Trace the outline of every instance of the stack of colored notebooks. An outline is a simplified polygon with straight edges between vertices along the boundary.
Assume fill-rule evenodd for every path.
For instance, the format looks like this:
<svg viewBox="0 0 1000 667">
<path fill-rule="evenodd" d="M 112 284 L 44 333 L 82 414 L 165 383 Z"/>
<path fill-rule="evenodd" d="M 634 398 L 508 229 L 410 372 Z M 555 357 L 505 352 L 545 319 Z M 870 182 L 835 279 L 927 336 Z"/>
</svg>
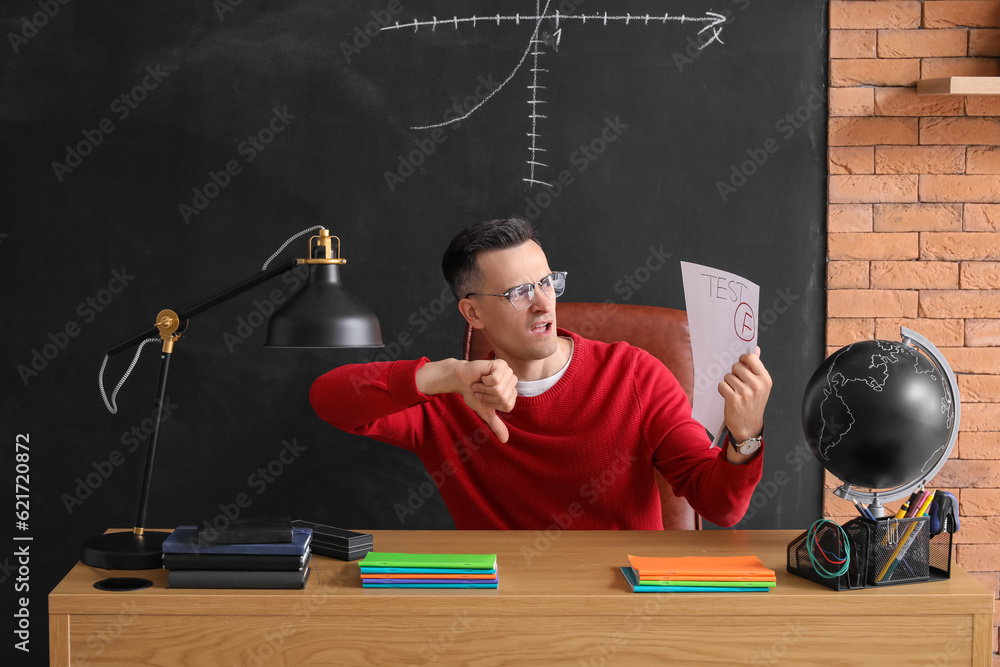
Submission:
<svg viewBox="0 0 1000 667">
<path fill-rule="evenodd" d="M 372 552 L 359 562 L 363 588 L 480 588 L 495 589 L 499 587 L 496 554 L 431 554 Z"/>
<path fill-rule="evenodd" d="M 294 528 L 288 526 L 287 541 L 254 541 L 254 535 L 231 536 L 245 541 L 231 542 L 225 536 L 211 541 L 199 538 L 197 528 L 193 526 L 179 526 L 163 543 L 163 565 L 168 571 L 168 588 L 240 588 L 263 589 L 299 589 L 304 587 L 310 573 L 312 531 L 308 529 Z M 277 539 L 274 535 L 262 539 Z"/>
<path fill-rule="evenodd" d="M 621 567 L 621 571 L 633 592 L 737 592 L 741 593 L 767 592 L 776 585 L 775 572 L 765 567 L 756 556 L 722 557 L 644 557 L 628 555 L 630 567 Z"/>
</svg>

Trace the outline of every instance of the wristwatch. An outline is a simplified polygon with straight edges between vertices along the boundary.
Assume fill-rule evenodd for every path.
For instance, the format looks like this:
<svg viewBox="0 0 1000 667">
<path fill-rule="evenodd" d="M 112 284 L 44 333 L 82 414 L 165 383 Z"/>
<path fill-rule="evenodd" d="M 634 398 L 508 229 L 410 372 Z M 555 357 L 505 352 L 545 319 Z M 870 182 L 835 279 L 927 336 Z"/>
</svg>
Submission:
<svg viewBox="0 0 1000 667">
<path fill-rule="evenodd" d="M 749 455 L 755 453 L 761 446 L 764 433 L 763 428 L 762 429 L 760 435 L 748 439 L 740 443 L 733 441 L 731 437 L 731 432 L 729 435 L 732 446 L 737 453 L 744 455 Z"/>
</svg>

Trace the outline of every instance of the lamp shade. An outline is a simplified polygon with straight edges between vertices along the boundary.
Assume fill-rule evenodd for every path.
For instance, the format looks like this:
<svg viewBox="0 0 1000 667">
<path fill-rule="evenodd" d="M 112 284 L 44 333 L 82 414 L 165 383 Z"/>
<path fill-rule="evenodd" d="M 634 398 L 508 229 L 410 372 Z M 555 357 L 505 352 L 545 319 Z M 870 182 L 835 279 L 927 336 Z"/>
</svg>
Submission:
<svg viewBox="0 0 1000 667">
<path fill-rule="evenodd" d="M 309 264 L 309 274 L 306 285 L 274 313 L 270 319 L 265 346 L 279 348 L 383 347 L 379 321 L 373 312 L 344 289 L 340 281 L 339 264 Z"/>
</svg>

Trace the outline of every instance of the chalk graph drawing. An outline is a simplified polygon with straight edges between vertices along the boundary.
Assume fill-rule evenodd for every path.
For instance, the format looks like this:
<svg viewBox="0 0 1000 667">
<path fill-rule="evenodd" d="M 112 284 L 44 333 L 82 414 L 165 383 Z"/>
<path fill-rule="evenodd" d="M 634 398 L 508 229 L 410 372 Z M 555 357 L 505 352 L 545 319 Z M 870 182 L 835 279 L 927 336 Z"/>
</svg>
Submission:
<svg viewBox="0 0 1000 667">
<path fill-rule="evenodd" d="M 667 13 L 660 15 L 643 15 L 598 13 L 590 14 L 565 14 L 549 8 L 553 0 L 547 0 L 543 8 L 540 0 L 536 0 L 535 14 L 527 14 L 453 17 L 449 19 L 433 17 L 429 20 L 415 20 L 381 27 L 380 32 L 411 30 L 447 28 L 458 29 L 460 25 L 496 24 L 513 23 L 519 26 L 522 21 L 535 24 L 528 43 L 518 63 L 499 86 L 491 91 L 478 103 L 462 116 L 438 123 L 410 126 L 414 130 L 428 130 L 458 123 L 474 114 L 510 83 L 530 59 L 530 82 L 527 86 L 530 130 L 526 134 L 529 141 L 527 162 L 528 174 L 523 180 L 531 186 L 536 185 L 552 186 L 538 173 L 547 166 L 541 155 L 547 150 L 540 146 L 540 121 L 548 117 L 541 112 L 546 101 L 542 99 L 545 86 L 541 84 L 541 76 L 549 72 L 538 63 L 545 47 L 557 52 L 562 39 L 564 25 L 578 24 L 582 26 L 606 26 L 610 23 L 652 27 L 675 23 L 704 24 L 697 34 L 703 36 L 698 46 L 698 51 L 716 42 L 722 44 L 721 33 L 726 16 L 709 10 L 702 16 L 671 15 Z M 543 23 L 548 18 L 554 30 L 540 34 Z"/>
</svg>

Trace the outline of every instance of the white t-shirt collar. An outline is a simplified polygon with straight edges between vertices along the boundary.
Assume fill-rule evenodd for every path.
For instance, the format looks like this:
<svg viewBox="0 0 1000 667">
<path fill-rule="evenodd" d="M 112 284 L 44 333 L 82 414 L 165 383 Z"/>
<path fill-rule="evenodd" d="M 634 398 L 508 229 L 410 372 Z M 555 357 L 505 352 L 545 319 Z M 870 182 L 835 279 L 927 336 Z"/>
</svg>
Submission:
<svg viewBox="0 0 1000 667">
<path fill-rule="evenodd" d="M 552 376 L 532 381 L 518 381 L 516 385 L 517 395 L 523 397 L 531 397 L 540 395 L 555 385 L 565 373 L 569 366 L 572 359 L 574 346 L 572 338 L 566 338 L 570 341 L 571 347 L 570 354 L 564 366 Z"/>
</svg>

